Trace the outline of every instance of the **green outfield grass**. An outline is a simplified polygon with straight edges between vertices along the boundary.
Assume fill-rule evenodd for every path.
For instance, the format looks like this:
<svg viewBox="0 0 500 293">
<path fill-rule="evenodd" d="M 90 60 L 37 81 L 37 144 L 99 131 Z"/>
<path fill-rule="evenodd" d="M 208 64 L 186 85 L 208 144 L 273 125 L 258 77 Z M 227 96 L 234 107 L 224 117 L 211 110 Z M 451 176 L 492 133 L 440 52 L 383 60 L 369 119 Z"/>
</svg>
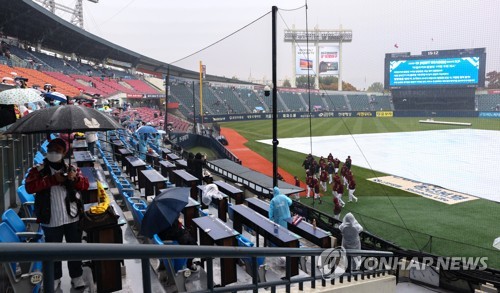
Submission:
<svg viewBox="0 0 500 293">
<path fill-rule="evenodd" d="M 385 174 L 371 170 L 352 166 L 357 180 L 356 194 L 359 199 L 359 203 L 347 203 L 342 212 L 342 216 L 347 212 L 353 212 L 365 229 L 372 233 L 406 248 L 427 251 L 438 254 L 453 256 L 489 256 L 489 267 L 500 268 L 500 252 L 492 247 L 493 240 L 500 235 L 500 203 L 481 199 L 453 205 L 449 205 L 421 197 L 417 195 L 371 182 L 365 179 Z M 417 121 L 421 118 L 324 118 L 322 119 L 312 119 L 310 126 L 309 119 L 291 119 L 278 121 L 278 138 L 307 137 L 312 129 L 312 136 L 318 136 L 373 133 L 456 129 L 460 127 L 454 126 L 421 124 Z M 272 161 L 272 146 L 256 142 L 258 140 L 272 138 L 271 120 L 263 121 L 237 122 L 223 123 L 221 126 L 235 129 L 248 140 L 247 146 Z M 306 176 L 301 165 L 305 155 L 292 151 L 279 149 L 278 160 L 280 167 L 304 181 Z M 441 118 L 436 120 L 472 123 L 472 128 L 500 131 L 500 119 L 454 118 Z M 317 209 L 331 214 L 333 207 L 331 192 L 328 190 L 321 205 L 316 205 Z M 335 156 L 335 148 L 323 151 L 325 158 L 330 151 Z M 312 205 L 311 199 L 302 199 L 303 203 Z M 492 151 L 499 151 L 499 146 L 492 146 Z M 432 237 L 432 244 L 428 243 Z"/>
</svg>

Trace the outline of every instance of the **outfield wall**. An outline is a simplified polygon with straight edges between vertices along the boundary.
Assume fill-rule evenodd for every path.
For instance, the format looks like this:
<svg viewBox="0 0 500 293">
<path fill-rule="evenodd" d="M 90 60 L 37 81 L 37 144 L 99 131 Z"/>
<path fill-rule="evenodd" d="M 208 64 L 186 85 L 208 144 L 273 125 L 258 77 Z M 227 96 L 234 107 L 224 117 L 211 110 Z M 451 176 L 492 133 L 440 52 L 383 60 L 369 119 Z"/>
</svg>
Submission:
<svg viewBox="0 0 500 293">
<path fill-rule="evenodd" d="M 492 118 L 500 118 L 500 112 L 457 111 L 336 111 L 326 112 L 282 112 L 278 113 L 278 119 L 310 118 L 308 117 L 317 118 L 346 117 L 469 117 Z M 210 115 L 204 116 L 204 122 L 208 123 L 213 122 L 247 121 L 254 120 L 261 120 L 272 119 L 272 113 L 250 113 L 248 114 L 236 114 L 214 115 Z"/>
</svg>

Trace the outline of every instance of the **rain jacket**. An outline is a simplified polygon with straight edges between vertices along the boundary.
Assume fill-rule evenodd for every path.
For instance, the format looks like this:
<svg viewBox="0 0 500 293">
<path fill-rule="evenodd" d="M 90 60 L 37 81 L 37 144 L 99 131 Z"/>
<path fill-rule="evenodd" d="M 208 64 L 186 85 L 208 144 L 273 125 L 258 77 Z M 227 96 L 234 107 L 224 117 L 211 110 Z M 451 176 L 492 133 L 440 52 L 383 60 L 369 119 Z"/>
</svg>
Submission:
<svg viewBox="0 0 500 293">
<path fill-rule="evenodd" d="M 342 233 L 342 246 L 346 249 L 361 249 L 361 244 L 359 235 L 363 230 L 362 226 L 360 225 L 351 213 L 347 213 L 343 219 L 343 223 L 338 227 Z"/>
<path fill-rule="evenodd" d="M 269 219 L 283 227 L 287 228 L 287 224 L 286 220 L 291 217 L 289 205 L 290 207 L 293 201 L 285 195 L 280 193 L 279 187 L 274 187 L 274 194 L 273 198 L 270 203 L 269 214 Z"/>
</svg>

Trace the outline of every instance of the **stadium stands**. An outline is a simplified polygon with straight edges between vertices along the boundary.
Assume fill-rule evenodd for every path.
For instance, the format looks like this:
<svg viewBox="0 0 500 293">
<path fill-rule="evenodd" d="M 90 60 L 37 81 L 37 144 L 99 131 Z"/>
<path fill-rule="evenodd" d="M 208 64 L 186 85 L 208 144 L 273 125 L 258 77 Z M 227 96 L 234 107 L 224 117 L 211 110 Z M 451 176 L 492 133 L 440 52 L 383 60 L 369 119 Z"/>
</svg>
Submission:
<svg viewBox="0 0 500 293">
<path fill-rule="evenodd" d="M 127 84 L 134 89 L 135 92 L 137 92 L 145 94 L 160 94 L 160 92 L 149 85 L 144 81 L 143 80 L 131 79 L 123 79 L 121 83 L 124 87 L 125 86 L 123 83 Z"/>
<path fill-rule="evenodd" d="M 371 110 L 371 106 L 369 102 L 368 96 L 365 94 L 348 94 L 347 97 L 349 101 L 351 108 L 352 111 L 367 111 Z"/>
<path fill-rule="evenodd" d="M 348 106 L 345 99 L 345 95 L 341 95 L 330 94 L 326 95 L 323 95 L 323 99 L 328 107 L 327 109 L 330 110 L 334 110 L 338 111 L 339 110 L 348 110 Z"/>
<path fill-rule="evenodd" d="M 241 98 L 238 97 L 232 89 L 228 88 L 216 88 L 216 90 L 223 101 L 223 102 L 231 105 L 232 107 L 233 113 L 248 113 L 252 111 L 249 108 L 245 106 L 245 100 Z"/>
<path fill-rule="evenodd" d="M 314 111 L 316 105 L 316 109 L 326 110 L 326 106 L 323 100 L 321 95 L 317 93 L 311 93 L 310 96 L 311 102 L 310 100 L 310 105 L 313 111 Z M 308 105 L 307 104 L 306 111 L 308 111 Z M 307 98 L 305 98 L 306 102 L 307 103 L 308 103 Z M 322 108 L 319 108 L 320 107 Z"/>
<path fill-rule="evenodd" d="M 174 101 L 179 102 L 179 109 L 185 117 L 192 117 L 193 113 L 193 93 L 189 90 L 185 84 L 174 84 L 170 86 L 171 94 L 174 99 Z M 197 112 L 199 111 L 200 107 L 199 101 L 199 97 L 197 95 L 194 99 L 195 105 Z"/>
<path fill-rule="evenodd" d="M 500 111 L 500 94 L 494 94 L 490 95 L 478 95 L 477 98 L 478 111 Z"/>
<path fill-rule="evenodd" d="M 154 126 L 162 126 L 164 122 L 164 117 L 157 114 L 161 111 L 146 107 L 141 107 L 137 108 L 134 108 L 124 112 L 119 116 L 125 116 L 136 117 L 136 115 L 145 123 L 150 123 Z M 168 122 L 172 124 L 174 131 L 184 132 L 188 132 L 188 130 L 192 127 L 191 123 L 185 120 L 174 115 L 168 115 Z M 158 117 L 154 117 L 156 113 Z"/>
<path fill-rule="evenodd" d="M 260 98 L 264 103 L 269 110 L 270 112 L 272 109 L 272 95 L 267 96 L 267 97 L 265 96 L 263 91 L 259 91 L 258 93 Z M 277 110 L 278 112 L 282 112 L 286 111 L 286 108 L 282 101 L 278 97 L 277 102 Z"/>
<path fill-rule="evenodd" d="M 15 72 L 18 76 L 22 76 L 29 79 L 28 84 L 29 86 L 38 85 L 43 88 L 44 83 L 49 83 L 56 87 L 57 91 L 70 96 L 75 96 L 80 94 L 79 89 L 67 83 L 63 80 L 53 77 L 37 70 L 17 67 L 13 68 L 5 65 L 0 65 L 0 75 L 5 76 L 10 76 L 14 77 L 10 72 Z"/>
<path fill-rule="evenodd" d="M 229 113 L 230 109 L 232 109 L 231 105 L 227 105 L 216 96 L 212 90 L 208 85 L 204 84 L 203 87 L 203 105 L 205 110 L 212 114 L 224 114 Z"/>
<path fill-rule="evenodd" d="M 278 95 L 281 96 L 282 100 L 286 105 L 290 111 L 304 111 L 307 107 L 300 94 L 301 93 L 285 92 L 280 92 L 279 90 Z"/>
<path fill-rule="evenodd" d="M 387 110 L 393 110 L 393 108 L 391 105 L 391 101 L 389 96 L 383 95 L 374 95 L 370 96 L 370 103 L 372 106 L 374 110 L 378 110 L 382 111 Z"/>
</svg>

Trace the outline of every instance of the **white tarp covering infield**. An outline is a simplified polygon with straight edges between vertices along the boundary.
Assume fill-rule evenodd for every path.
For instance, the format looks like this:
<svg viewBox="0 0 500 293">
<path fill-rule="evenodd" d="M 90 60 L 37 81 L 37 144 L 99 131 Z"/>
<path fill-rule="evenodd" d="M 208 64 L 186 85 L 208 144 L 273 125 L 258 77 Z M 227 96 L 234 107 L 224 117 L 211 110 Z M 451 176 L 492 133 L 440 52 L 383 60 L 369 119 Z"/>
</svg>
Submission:
<svg viewBox="0 0 500 293">
<path fill-rule="evenodd" d="M 376 170 L 385 173 L 439 186 L 448 189 L 495 201 L 500 203 L 500 131 L 469 129 L 458 129 L 454 130 L 446 130 L 366 134 L 330 136 L 312 137 L 313 155 L 326 157 L 330 152 L 342 161 L 350 154 L 353 165 Z M 279 147 L 306 154 L 311 153 L 309 136 L 299 138 L 279 138 Z M 263 143 L 272 144 L 271 140 L 259 140 Z"/>
</svg>

